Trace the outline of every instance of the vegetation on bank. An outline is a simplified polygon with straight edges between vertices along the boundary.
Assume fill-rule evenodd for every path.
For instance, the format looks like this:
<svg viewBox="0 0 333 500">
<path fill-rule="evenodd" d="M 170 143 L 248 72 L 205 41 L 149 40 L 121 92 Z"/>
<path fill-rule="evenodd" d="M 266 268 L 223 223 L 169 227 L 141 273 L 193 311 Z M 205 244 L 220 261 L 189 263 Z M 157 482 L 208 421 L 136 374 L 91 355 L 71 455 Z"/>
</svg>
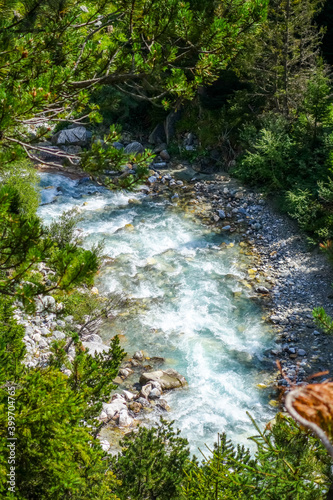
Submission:
<svg viewBox="0 0 333 500">
<path fill-rule="evenodd" d="M 246 182 L 258 183 L 267 193 L 278 192 L 288 211 L 308 233 L 312 242 L 320 242 L 331 253 L 333 184 L 332 165 L 333 118 L 332 114 L 330 68 L 321 53 L 322 30 L 315 25 L 322 2 L 315 0 L 266 0 L 196 1 L 167 0 L 162 5 L 154 0 L 86 0 L 0 0 L 0 465 L 0 491 L 3 499 L 115 499 L 155 500 L 257 499 L 326 499 L 332 482 L 331 460 L 318 440 L 281 414 L 254 438 L 256 453 L 252 455 L 242 447 L 234 447 L 222 433 L 213 450 L 204 451 L 202 462 L 190 456 L 186 440 L 165 421 L 151 429 L 142 428 L 123 439 L 121 454 L 113 458 L 103 451 L 97 438 L 101 423 L 96 420 L 103 400 L 109 395 L 124 354 L 115 336 L 109 352 L 92 357 L 83 349 L 79 331 L 67 331 L 67 339 L 53 342 L 51 359 L 46 366 L 30 367 L 25 364 L 24 328 L 15 318 L 15 307 L 34 314 L 37 300 L 51 294 L 64 304 L 58 315 L 75 314 L 79 320 L 89 313 L 96 319 L 103 317 L 117 304 L 117 298 L 93 299 L 88 295 L 98 268 L 101 249 L 83 250 L 75 232 L 76 214 L 66 214 L 50 228 L 45 228 L 35 213 L 38 205 L 37 178 L 28 160 L 39 160 L 46 151 L 42 141 L 49 138 L 53 129 L 69 123 L 83 123 L 102 132 L 112 123 L 111 132 L 81 155 L 63 153 L 63 158 L 74 164 L 78 159 L 91 175 L 105 175 L 107 170 L 119 170 L 127 159 L 140 167 L 120 187 L 130 187 L 145 177 L 151 153 L 128 158 L 112 146 L 119 136 L 115 121 L 131 122 L 131 109 L 151 127 L 175 107 L 183 106 L 183 117 L 178 130 L 194 131 L 205 150 L 217 148 L 225 165 Z M 8 423 L 8 396 L 15 391 L 15 425 L 17 440 L 15 463 L 16 491 L 8 489 Z M 316 319 L 332 331 L 331 319 L 318 309 Z M 41 262 L 51 271 L 46 279 L 39 269 Z M 67 355 L 70 346 L 75 346 L 75 358 L 71 362 Z"/>
</svg>

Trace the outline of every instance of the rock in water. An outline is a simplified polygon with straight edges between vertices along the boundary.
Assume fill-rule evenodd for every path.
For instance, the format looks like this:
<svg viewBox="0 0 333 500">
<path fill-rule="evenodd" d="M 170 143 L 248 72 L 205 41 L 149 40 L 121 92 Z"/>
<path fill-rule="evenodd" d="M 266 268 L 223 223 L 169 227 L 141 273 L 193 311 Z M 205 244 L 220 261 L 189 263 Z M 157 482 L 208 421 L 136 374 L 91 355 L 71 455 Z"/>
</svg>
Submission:
<svg viewBox="0 0 333 500">
<path fill-rule="evenodd" d="M 125 153 L 128 154 L 140 154 L 144 152 L 144 148 L 142 144 L 136 141 L 134 141 L 126 146 L 124 150 Z"/>
<path fill-rule="evenodd" d="M 184 376 L 183 376 L 173 369 L 169 369 L 165 370 L 160 370 L 149 372 L 142 373 L 140 380 L 140 384 L 143 386 L 152 382 L 158 382 L 160 385 L 162 390 L 168 390 L 181 387 L 187 386 L 188 384 Z"/>
</svg>

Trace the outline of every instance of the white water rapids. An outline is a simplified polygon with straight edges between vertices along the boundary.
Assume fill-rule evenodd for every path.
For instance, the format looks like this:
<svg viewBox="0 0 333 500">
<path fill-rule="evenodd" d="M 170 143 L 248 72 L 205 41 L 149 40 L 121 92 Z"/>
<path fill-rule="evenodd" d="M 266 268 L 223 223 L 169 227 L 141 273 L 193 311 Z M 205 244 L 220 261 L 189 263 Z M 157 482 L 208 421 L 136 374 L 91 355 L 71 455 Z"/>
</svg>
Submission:
<svg viewBox="0 0 333 500">
<path fill-rule="evenodd" d="M 170 391 L 165 398 L 171 408 L 171 417 L 189 441 L 194 452 L 206 442 L 210 447 L 220 432 L 225 431 L 235 442 L 247 444 L 246 437 L 255 433 L 248 416 L 247 411 L 262 425 L 272 418 L 274 412 L 268 405 L 267 396 L 256 385 L 262 381 L 262 354 L 272 343 L 272 335 L 261 318 L 262 312 L 248 297 L 249 290 L 242 281 L 246 272 L 246 262 L 234 237 L 215 233 L 164 199 L 154 200 L 140 193 L 111 192 L 99 186 L 53 174 L 41 174 L 42 198 L 39 214 L 46 224 L 65 210 L 79 206 L 85 218 L 80 224 L 86 248 L 104 239 L 104 253 L 114 260 L 99 276 L 96 285 L 101 292 L 122 292 L 127 296 L 138 299 L 141 307 L 134 313 L 118 317 L 101 335 L 106 342 L 116 334 L 125 335 L 124 348 L 131 355 L 137 350 L 143 350 L 147 356 L 161 356 L 166 358 L 165 367 L 173 367 L 187 378 L 189 389 Z M 220 248 L 222 241 L 235 243 L 234 247 Z M 134 199 L 141 203 L 128 202 Z"/>
</svg>

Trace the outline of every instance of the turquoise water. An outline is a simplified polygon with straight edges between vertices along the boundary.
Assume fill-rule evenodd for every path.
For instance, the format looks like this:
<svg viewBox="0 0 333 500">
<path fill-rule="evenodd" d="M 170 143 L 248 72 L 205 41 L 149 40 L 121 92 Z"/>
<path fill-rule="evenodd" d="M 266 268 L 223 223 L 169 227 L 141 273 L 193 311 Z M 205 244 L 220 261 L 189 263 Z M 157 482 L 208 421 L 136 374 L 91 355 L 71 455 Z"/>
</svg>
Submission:
<svg viewBox="0 0 333 500">
<path fill-rule="evenodd" d="M 216 234 L 164 199 L 155 201 L 138 193 L 114 193 L 88 182 L 81 183 L 59 175 L 41 174 L 42 198 L 39 214 L 46 223 L 65 210 L 77 205 L 85 216 L 80 225 L 86 248 L 104 240 L 104 253 L 112 259 L 103 269 L 95 284 L 101 292 L 121 292 L 137 301 L 138 307 L 131 314 L 117 317 L 103 332 L 105 342 L 117 333 L 125 336 L 124 347 L 130 355 L 139 348 L 149 356 L 161 356 L 166 358 L 166 366 L 174 368 L 185 376 L 189 384 L 189 388 L 170 392 L 165 398 L 172 409 L 171 417 L 189 440 L 193 451 L 207 443 L 211 447 L 218 432 L 227 431 L 229 437 L 240 443 L 244 443 L 253 430 L 246 412 L 250 412 L 257 422 L 265 424 L 275 412 L 268 406 L 267 396 L 257 386 L 263 379 L 262 352 L 272 344 L 272 335 L 261 318 L 262 312 L 248 297 L 249 290 L 242 281 L 246 272 L 245 256 L 239 253 L 240 248 L 233 237 Z M 220 248 L 222 242 L 236 244 L 232 247 Z M 150 419 L 158 418 L 152 413 Z"/>
</svg>

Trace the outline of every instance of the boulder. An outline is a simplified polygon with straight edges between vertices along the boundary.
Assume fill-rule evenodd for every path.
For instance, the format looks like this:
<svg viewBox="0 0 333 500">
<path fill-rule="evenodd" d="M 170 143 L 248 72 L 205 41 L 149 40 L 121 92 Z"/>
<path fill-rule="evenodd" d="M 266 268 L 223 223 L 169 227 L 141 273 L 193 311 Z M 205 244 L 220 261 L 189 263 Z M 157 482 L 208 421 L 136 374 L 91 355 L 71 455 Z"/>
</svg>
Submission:
<svg viewBox="0 0 333 500">
<path fill-rule="evenodd" d="M 149 398 L 152 399 L 156 399 L 160 398 L 161 394 L 162 394 L 160 390 L 156 388 L 154 388 L 150 391 L 149 395 Z"/>
<path fill-rule="evenodd" d="M 159 155 L 161 159 L 165 161 L 169 161 L 170 160 L 170 156 L 167 150 L 162 150 Z"/>
<path fill-rule="evenodd" d="M 165 370 L 160 370 L 149 372 L 145 372 L 141 374 L 140 380 L 140 384 L 143 386 L 152 382 L 158 382 L 160 385 L 162 390 L 168 390 L 176 388 L 183 387 L 188 385 L 186 379 L 174 369 L 169 369 Z"/>
<path fill-rule="evenodd" d="M 83 146 L 87 144 L 91 138 L 91 132 L 87 131 L 86 127 L 81 126 L 71 129 L 66 129 L 62 130 L 56 134 L 52 138 L 52 143 L 56 145 L 72 145 Z"/>
<path fill-rule="evenodd" d="M 124 396 L 127 401 L 129 402 L 133 400 L 135 396 L 132 392 L 125 390 L 124 389 L 123 394 Z"/>
<path fill-rule="evenodd" d="M 127 145 L 124 149 L 124 153 L 129 154 L 140 154 L 144 152 L 144 148 L 142 144 L 136 141 L 134 141 Z"/>
<path fill-rule="evenodd" d="M 119 421 L 118 423 L 120 427 L 129 427 L 133 422 L 134 421 L 132 417 L 129 416 L 127 408 L 126 409 L 122 409 L 119 414 Z"/>
<path fill-rule="evenodd" d="M 107 418 L 112 418 L 118 413 L 120 414 L 121 411 L 124 410 L 127 412 L 127 408 L 125 399 L 121 398 L 116 398 L 110 403 L 103 403 L 102 412 L 100 415 L 100 418 L 103 418 L 104 415 L 101 414 L 106 414 Z"/>
<path fill-rule="evenodd" d="M 140 397 L 142 397 L 146 399 L 148 399 L 149 395 L 152 390 L 152 386 L 151 384 L 147 384 L 143 386 L 140 392 Z"/>
<path fill-rule="evenodd" d="M 102 338 L 98 335 L 96 334 L 92 334 L 88 336 L 87 336 L 85 340 L 87 342 L 94 342 L 99 344 L 103 344 Z"/>
</svg>

